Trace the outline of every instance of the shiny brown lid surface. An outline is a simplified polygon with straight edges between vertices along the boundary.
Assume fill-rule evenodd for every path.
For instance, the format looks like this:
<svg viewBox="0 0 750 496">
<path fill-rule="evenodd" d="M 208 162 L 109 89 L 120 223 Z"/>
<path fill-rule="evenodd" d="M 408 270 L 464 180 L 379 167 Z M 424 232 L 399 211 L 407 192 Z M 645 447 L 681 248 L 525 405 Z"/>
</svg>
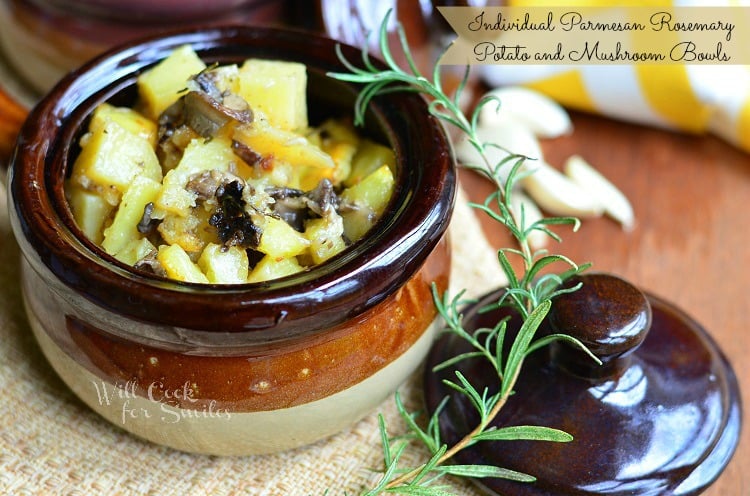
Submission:
<svg viewBox="0 0 750 496">
<path fill-rule="evenodd" d="M 564 332 L 582 339 L 597 350 L 605 363 L 599 368 L 567 346 L 556 345 L 529 355 L 513 394 L 492 426 L 535 425 L 560 429 L 574 436 L 570 443 L 515 441 L 479 443 L 456 456 L 457 464 L 491 464 L 536 476 L 537 482 L 523 483 L 489 478 L 476 481 L 491 494 L 518 495 L 698 495 L 719 476 L 738 444 L 741 419 L 741 406 L 736 378 L 725 357 L 705 330 L 680 310 L 656 296 L 644 295 L 624 280 L 605 274 L 582 275 L 583 288 L 557 299 L 540 333 Z M 428 410 L 433 411 L 446 394 L 452 397 L 440 418 L 444 441 L 453 443 L 476 426 L 477 416 L 468 402 L 447 390 L 440 380 L 454 376 L 450 369 L 439 373 L 426 372 L 425 388 Z M 466 360 L 457 367 L 479 391 L 484 386 L 497 389 L 490 369 L 479 360 Z M 428 358 L 427 370 L 453 355 L 467 351 L 465 343 L 447 335 L 438 341 Z M 507 310 L 480 314 L 476 310 L 497 299 L 493 293 L 466 312 L 465 326 L 469 329 L 493 325 Z"/>
</svg>

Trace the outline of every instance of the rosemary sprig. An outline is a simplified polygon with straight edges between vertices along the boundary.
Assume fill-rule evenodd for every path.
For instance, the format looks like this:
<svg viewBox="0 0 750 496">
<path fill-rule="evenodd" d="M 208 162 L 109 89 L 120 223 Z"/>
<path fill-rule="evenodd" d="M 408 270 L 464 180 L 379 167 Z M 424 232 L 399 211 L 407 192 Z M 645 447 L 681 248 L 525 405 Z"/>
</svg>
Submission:
<svg viewBox="0 0 750 496">
<path fill-rule="evenodd" d="M 456 369 L 455 380 L 445 381 L 445 385 L 467 398 L 479 415 L 479 422 L 473 430 L 454 445 L 448 446 L 441 440 L 439 417 L 447 399 L 435 410 L 423 429 L 418 421 L 419 415 L 408 411 L 397 392 L 395 398 L 397 409 L 407 429 L 406 436 L 391 438 L 383 416 L 378 417 L 383 449 L 383 470 L 377 486 L 364 493 L 369 496 L 384 493 L 439 496 L 449 492 L 436 482 L 445 475 L 464 477 L 498 477 L 524 482 L 534 482 L 534 476 L 494 466 L 446 464 L 457 452 L 478 442 L 513 440 L 530 440 L 565 442 L 572 440 L 571 436 L 559 430 L 540 426 L 516 426 L 497 428 L 489 426 L 511 395 L 525 359 L 531 353 L 555 340 L 564 340 L 587 351 L 584 345 L 570 336 L 557 334 L 535 339 L 536 332 L 549 311 L 552 299 L 561 293 L 578 290 L 578 286 L 565 290 L 558 289 L 564 280 L 587 269 L 589 265 L 578 265 L 563 255 L 549 253 L 545 250 L 532 251 L 528 238 L 533 231 L 540 231 L 560 242 L 559 237 L 549 226 L 571 225 L 574 231 L 579 227 L 578 219 L 567 217 L 544 218 L 527 225 L 524 212 L 514 212 L 510 201 L 518 181 L 534 170 L 526 166 L 527 157 L 511 153 L 497 164 L 489 160 L 487 151 L 498 145 L 482 141 L 477 132 L 478 118 L 483 105 L 501 105 L 495 97 L 486 97 L 480 100 L 468 119 L 460 108 L 461 95 L 468 81 L 469 66 L 452 97 L 446 95 L 441 82 L 440 66 L 437 62 L 430 79 L 422 75 L 413 59 L 402 26 L 396 28 L 406 61 L 406 70 L 398 64 L 389 46 L 387 29 L 390 10 L 380 25 L 379 46 L 386 69 L 373 63 L 365 46 L 362 53 L 362 67 L 352 64 L 338 49 L 338 56 L 349 72 L 329 74 L 337 79 L 363 85 L 355 103 L 355 123 L 362 124 L 368 104 L 378 95 L 401 91 L 417 92 L 428 98 L 428 111 L 442 122 L 456 127 L 479 153 L 482 163 L 463 165 L 490 179 L 497 188 L 483 203 L 470 205 L 505 227 L 515 239 L 518 247 L 499 249 L 498 260 L 510 283 L 497 301 L 483 310 L 487 311 L 502 306 L 511 306 L 519 315 L 523 322 L 505 357 L 503 352 L 506 335 L 507 320 L 500 321 L 492 328 L 477 329 L 470 333 L 463 328 L 461 308 L 467 303 L 462 292 L 452 298 L 447 292 L 441 296 L 433 285 L 433 296 L 436 307 L 446 324 L 445 332 L 454 334 L 471 345 L 472 351 L 454 357 L 437 366 L 435 371 L 451 367 L 468 358 L 482 358 L 492 366 L 498 381 L 498 391 L 492 394 L 486 389 L 479 391 Z M 398 465 L 410 441 L 416 441 L 429 451 L 431 457 L 419 466 L 403 468 Z M 523 269 L 517 273 L 509 257 L 520 257 Z M 562 264 L 568 268 L 559 273 L 547 272 L 552 264 Z"/>
</svg>

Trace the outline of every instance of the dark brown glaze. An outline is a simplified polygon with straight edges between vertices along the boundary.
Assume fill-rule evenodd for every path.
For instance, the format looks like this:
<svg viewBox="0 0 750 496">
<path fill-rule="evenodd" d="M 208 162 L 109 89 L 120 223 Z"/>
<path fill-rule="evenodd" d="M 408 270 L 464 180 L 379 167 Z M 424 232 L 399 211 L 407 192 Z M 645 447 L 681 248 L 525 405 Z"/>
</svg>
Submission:
<svg viewBox="0 0 750 496">
<path fill-rule="evenodd" d="M 187 334 L 192 330 L 216 334 L 210 346 L 221 348 L 227 334 L 235 333 L 232 348 L 240 341 L 261 353 L 285 342 L 304 339 L 353 319 L 397 292 L 417 271 L 445 233 L 455 194 L 455 171 L 451 148 L 440 124 L 427 114 L 425 102 L 416 95 L 396 94 L 374 100 L 365 131 L 394 146 L 397 158 L 396 192 L 388 210 L 365 238 L 338 256 L 306 272 L 272 282 L 249 285 L 215 287 L 177 283 L 138 272 L 117 262 L 84 238 L 75 225 L 64 198 L 63 181 L 77 150 L 76 142 L 89 114 L 104 100 L 120 104 L 132 103 L 137 74 L 166 57 L 175 47 L 190 43 L 207 62 L 238 63 L 250 56 L 299 61 L 308 66 L 311 120 L 342 113 L 351 114 L 357 88 L 329 79 L 325 72 L 347 70 L 336 57 L 333 40 L 301 32 L 248 27 L 228 27 L 183 31 L 130 45 L 100 57 L 63 79 L 33 111 L 21 131 L 13 159 L 10 188 L 14 206 L 13 219 L 21 248 L 33 268 L 48 270 L 66 289 L 59 294 L 72 318 L 90 322 L 100 318 L 95 311 L 80 309 L 79 297 L 86 299 L 83 303 L 108 314 L 105 320 L 118 316 L 138 322 L 137 326 L 117 326 L 107 329 L 111 334 L 140 343 L 159 342 L 161 346 L 183 349 L 184 341 L 174 338 L 174 327 Z M 360 61 L 361 53 L 353 47 L 342 46 L 343 53 L 350 61 Z"/>
<path fill-rule="evenodd" d="M 371 376 L 407 351 L 424 333 L 437 315 L 431 296 L 431 283 L 435 283 L 441 292 L 447 287 L 450 262 L 448 242 L 440 243 L 421 269 L 401 289 L 358 317 L 309 339 L 285 346 L 279 352 L 262 356 L 197 356 L 163 350 L 116 338 L 78 319 L 67 318 L 67 335 L 56 335 L 52 337 L 62 349 L 71 350 L 76 361 L 88 367 L 93 374 L 115 384 L 135 384 L 137 393 L 147 397 L 149 392 L 176 391 L 188 384 L 194 390 L 189 402 L 178 402 L 174 405 L 198 410 L 208 402 L 230 412 L 246 412 L 286 408 L 321 399 L 350 387 Z"/>
<path fill-rule="evenodd" d="M 651 325 L 651 308 L 644 294 L 628 282 L 605 274 L 589 274 L 585 279 L 585 284 L 574 293 L 564 294 L 556 299 L 548 317 L 550 327 L 556 332 L 575 336 L 595 355 L 603 362 L 600 366 L 582 351 L 566 344 L 554 343 L 551 349 L 553 361 L 568 372 L 591 378 L 612 376 L 629 365 L 629 357 L 644 340 Z M 566 287 L 571 287 L 581 281 L 577 277 L 567 282 Z"/>
<path fill-rule="evenodd" d="M 593 274 L 582 277 L 583 289 L 556 301 L 549 317 L 539 332 L 569 332 L 597 348 L 604 358 L 606 374 L 588 365 L 569 349 L 552 347 L 528 356 L 515 391 L 492 426 L 537 425 L 565 430 L 575 438 L 569 443 L 518 441 L 478 444 L 456 456 L 457 463 L 493 464 L 537 476 L 535 483 L 521 483 L 485 478 L 476 482 L 491 494 L 522 495 L 698 495 L 719 476 L 737 447 L 741 421 L 741 406 L 736 378 L 724 356 L 707 333 L 688 316 L 660 298 L 650 295 L 640 296 L 635 288 L 615 276 Z M 451 371 L 426 374 L 426 401 L 430 412 L 447 393 L 452 398 L 440 418 L 445 441 L 451 444 L 474 427 L 477 417 L 468 404 L 444 388 L 440 379 L 454 375 Z M 478 315 L 477 309 L 498 298 L 499 292 L 488 296 L 466 312 L 466 325 L 469 329 L 491 325 L 509 312 L 503 310 Z M 444 360 L 466 350 L 464 342 L 446 336 L 438 341 L 428 357 L 427 370 Z M 463 362 L 458 368 L 477 386 L 495 388 L 490 370 L 481 362 L 475 360 Z M 651 313 L 651 330 L 641 326 Z"/>
</svg>

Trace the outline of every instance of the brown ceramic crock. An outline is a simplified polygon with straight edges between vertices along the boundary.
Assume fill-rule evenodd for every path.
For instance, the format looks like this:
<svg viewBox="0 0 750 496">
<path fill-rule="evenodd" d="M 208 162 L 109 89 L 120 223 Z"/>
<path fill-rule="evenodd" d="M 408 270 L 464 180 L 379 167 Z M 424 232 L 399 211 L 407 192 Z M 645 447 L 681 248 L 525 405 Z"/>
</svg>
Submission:
<svg viewBox="0 0 750 496">
<path fill-rule="evenodd" d="M 440 124 L 428 115 L 425 102 L 416 95 L 394 94 L 373 100 L 363 132 L 394 147 L 397 158 L 396 191 L 384 216 L 364 238 L 334 258 L 303 273 L 264 283 L 230 286 L 194 285 L 143 274 L 120 263 L 86 239 L 74 223 L 62 187 L 78 149 L 77 143 L 93 109 L 105 100 L 121 106 L 134 103 L 136 77 L 179 46 L 189 43 L 206 62 L 235 63 L 252 56 L 295 61 L 307 64 L 310 117 L 312 124 L 327 117 L 351 115 L 358 88 L 328 78 L 328 71 L 344 71 L 331 40 L 301 32 L 245 27 L 225 27 L 182 31 L 128 45 L 99 57 L 62 80 L 32 111 L 20 134 L 12 160 L 8 186 L 12 227 L 22 251 L 22 287 L 31 326 L 46 356 L 63 380 L 91 407 L 112 422 L 144 438 L 182 450 L 223 455 L 269 452 L 305 444 L 336 432 L 363 416 L 389 395 L 420 363 L 430 346 L 436 313 L 429 288 L 435 282 L 441 291 L 448 283 L 450 256 L 444 237 L 455 196 L 455 167 L 449 144 Z M 360 60 L 359 50 L 342 45 L 342 52 L 351 62 Z"/>
</svg>

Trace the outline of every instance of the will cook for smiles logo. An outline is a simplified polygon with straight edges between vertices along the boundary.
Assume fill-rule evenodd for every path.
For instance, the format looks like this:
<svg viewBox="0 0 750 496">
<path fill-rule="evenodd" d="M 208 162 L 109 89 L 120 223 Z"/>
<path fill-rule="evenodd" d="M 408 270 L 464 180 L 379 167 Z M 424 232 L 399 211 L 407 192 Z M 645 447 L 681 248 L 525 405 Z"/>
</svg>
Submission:
<svg viewBox="0 0 750 496">
<path fill-rule="evenodd" d="M 135 381 L 111 384 L 101 381 L 92 381 L 92 385 L 95 390 L 99 406 L 118 409 L 121 423 L 125 424 L 129 421 L 152 419 L 164 423 L 173 424 L 192 419 L 199 419 L 222 418 L 228 420 L 232 417 L 228 409 L 220 408 L 215 400 L 208 401 L 196 398 L 195 387 L 188 382 L 184 383 L 181 387 L 172 389 L 167 388 L 160 382 L 152 382 L 147 388 L 139 387 Z"/>
</svg>

